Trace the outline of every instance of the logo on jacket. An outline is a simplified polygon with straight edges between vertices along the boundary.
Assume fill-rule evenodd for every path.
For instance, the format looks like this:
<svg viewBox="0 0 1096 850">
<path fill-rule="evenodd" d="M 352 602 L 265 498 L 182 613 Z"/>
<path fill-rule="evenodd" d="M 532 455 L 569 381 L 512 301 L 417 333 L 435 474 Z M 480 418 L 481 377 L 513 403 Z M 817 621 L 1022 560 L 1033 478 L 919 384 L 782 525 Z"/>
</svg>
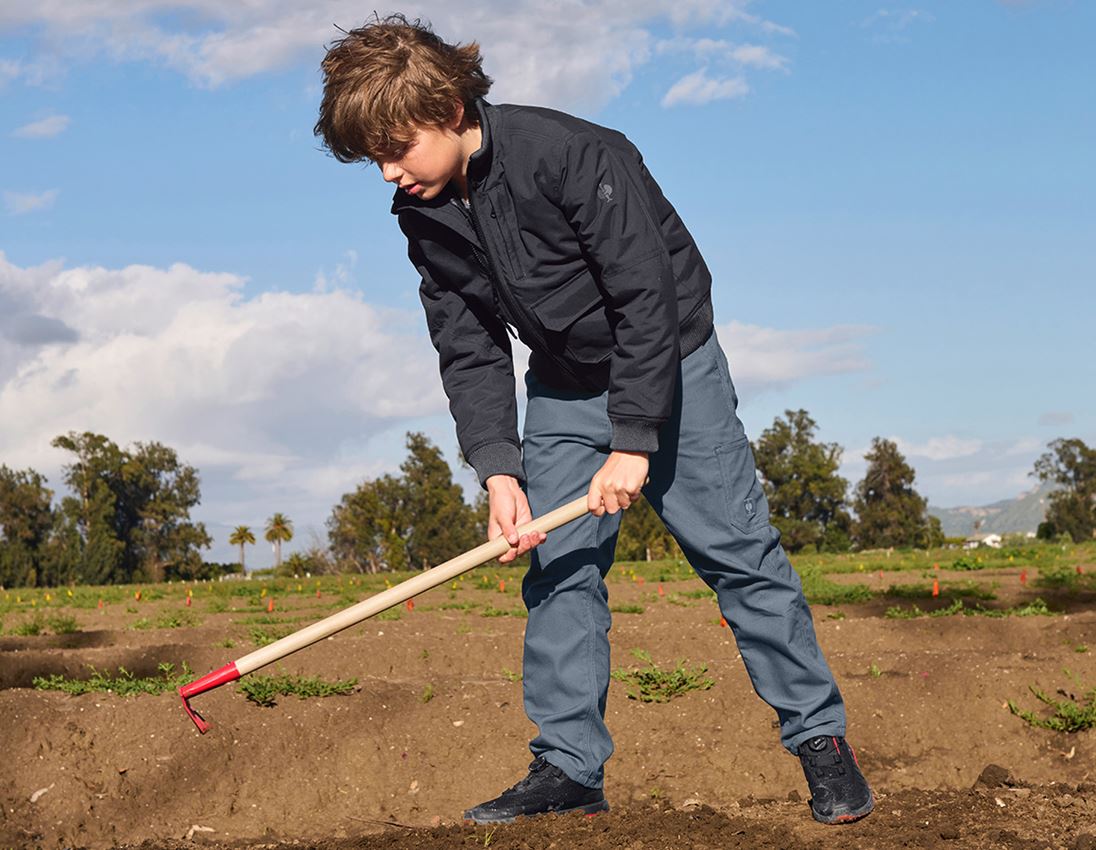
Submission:
<svg viewBox="0 0 1096 850">
<path fill-rule="evenodd" d="M 605 182 L 599 185 L 597 194 L 598 194 L 599 199 L 607 203 L 612 201 L 613 187 Z"/>
</svg>

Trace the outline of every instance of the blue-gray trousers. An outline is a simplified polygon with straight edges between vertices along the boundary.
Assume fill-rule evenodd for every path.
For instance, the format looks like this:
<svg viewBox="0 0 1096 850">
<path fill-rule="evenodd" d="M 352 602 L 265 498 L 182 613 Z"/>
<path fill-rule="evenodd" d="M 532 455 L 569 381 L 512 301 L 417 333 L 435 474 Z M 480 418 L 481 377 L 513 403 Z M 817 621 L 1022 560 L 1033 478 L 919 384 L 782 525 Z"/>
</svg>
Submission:
<svg viewBox="0 0 1096 850">
<path fill-rule="evenodd" d="M 643 492 L 699 575 L 716 593 L 720 610 L 730 626 L 756 693 L 778 712 L 782 744 L 793 754 L 801 742 L 820 734 L 845 735 L 845 712 L 839 690 L 820 650 L 799 579 L 780 544 L 778 531 L 770 524 L 766 497 L 757 479 L 751 447 L 736 412 L 738 402 L 725 357 L 714 332 L 703 346 L 682 360 L 673 415 L 660 432 L 660 451 L 650 456 L 650 480 Z M 608 593 L 603 579 L 612 564 L 621 515 L 588 516 L 555 531 L 535 550 L 523 584 L 523 597 L 529 612 L 524 649 L 524 701 L 527 714 L 540 731 L 530 745 L 534 756 L 542 756 L 580 784 L 599 788 L 613 745 L 603 718 L 610 674 Z M 545 386 L 527 373 L 528 401 L 523 438 L 527 493 L 534 517 L 586 493 L 590 480 L 608 457 L 611 428 L 607 415 L 607 396 L 561 392 Z"/>
</svg>

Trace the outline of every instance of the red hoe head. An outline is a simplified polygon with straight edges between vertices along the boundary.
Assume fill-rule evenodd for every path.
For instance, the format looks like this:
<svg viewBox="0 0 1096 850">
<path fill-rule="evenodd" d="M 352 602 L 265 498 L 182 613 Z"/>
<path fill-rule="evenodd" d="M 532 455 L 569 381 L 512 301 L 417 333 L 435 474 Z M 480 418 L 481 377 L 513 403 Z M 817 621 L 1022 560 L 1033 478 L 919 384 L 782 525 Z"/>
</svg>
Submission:
<svg viewBox="0 0 1096 850">
<path fill-rule="evenodd" d="M 183 701 L 184 708 L 191 719 L 195 724 L 200 733 L 204 734 L 210 728 L 208 723 L 190 706 L 189 699 L 200 694 L 241 678 L 234 661 L 204 676 L 189 684 L 183 686 L 178 689 Z"/>
</svg>

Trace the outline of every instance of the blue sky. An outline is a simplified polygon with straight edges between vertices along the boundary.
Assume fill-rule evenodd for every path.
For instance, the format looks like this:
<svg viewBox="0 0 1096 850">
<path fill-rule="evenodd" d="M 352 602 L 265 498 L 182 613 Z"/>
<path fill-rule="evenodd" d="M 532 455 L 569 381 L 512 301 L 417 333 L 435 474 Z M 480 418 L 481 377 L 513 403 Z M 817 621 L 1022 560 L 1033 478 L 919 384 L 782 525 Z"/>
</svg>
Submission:
<svg viewBox="0 0 1096 850">
<path fill-rule="evenodd" d="M 1096 166 L 1095 7 L 1080 2 L 834 3 L 611 1 L 575 5 L 563 20 L 549 3 L 422 4 L 400 10 L 428 18 L 448 40 L 479 40 L 495 87 L 490 100 L 552 105 L 624 131 L 642 149 L 649 167 L 692 231 L 713 273 L 717 324 L 742 396 L 741 417 L 754 438 L 786 408 L 807 408 L 819 424 L 821 437 L 845 446 L 846 475 L 855 482 L 873 435 L 897 439 L 918 472 L 918 487 L 937 505 L 984 503 L 1022 492 L 1034 458 L 1058 435 L 1096 441 Z M 61 457 L 48 442 L 66 429 L 97 430 L 120 442 L 162 440 L 203 472 L 201 517 L 218 539 L 211 557 L 231 559 L 225 530 L 241 522 L 259 527 L 277 509 L 296 520 L 299 546 L 320 538 L 332 505 L 359 481 L 397 466 L 407 429 L 426 430 L 454 459 L 455 445 L 402 237 L 388 211 L 390 190 L 373 167 L 342 165 L 321 152 L 311 132 L 320 97 L 318 63 L 334 28 L 362 23 L 359 3 L 258 0 L 244 8 L 202 0 L 81 3 L 0 5 L 0 463 L 43 470 L 58 488 Z"/>
</svg>

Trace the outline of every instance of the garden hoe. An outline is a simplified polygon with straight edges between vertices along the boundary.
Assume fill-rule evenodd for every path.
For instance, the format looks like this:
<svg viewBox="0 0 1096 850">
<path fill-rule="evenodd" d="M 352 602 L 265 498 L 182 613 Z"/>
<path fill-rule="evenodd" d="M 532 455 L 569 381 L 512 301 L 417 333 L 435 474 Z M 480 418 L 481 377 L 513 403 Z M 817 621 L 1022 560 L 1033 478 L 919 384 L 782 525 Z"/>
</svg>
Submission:
<svg viewBox="0 0 1096 850">
<path fill-rule="evenodd" d="M 185 710 L 202 734 L 209 730 L 209 725 L 189 704 L 191 698 L 230 682 L 408 600 L 506 553 L 511 545 L 500 536 L 442 564 L 434 567 L 399 584 L 254 651 L 186 685 L 179 688 Z M 533 532 L 547 533 L 588 513 L 587 496 L 582 496 L 516 529 L 519 536 Z"/>
</svg>

